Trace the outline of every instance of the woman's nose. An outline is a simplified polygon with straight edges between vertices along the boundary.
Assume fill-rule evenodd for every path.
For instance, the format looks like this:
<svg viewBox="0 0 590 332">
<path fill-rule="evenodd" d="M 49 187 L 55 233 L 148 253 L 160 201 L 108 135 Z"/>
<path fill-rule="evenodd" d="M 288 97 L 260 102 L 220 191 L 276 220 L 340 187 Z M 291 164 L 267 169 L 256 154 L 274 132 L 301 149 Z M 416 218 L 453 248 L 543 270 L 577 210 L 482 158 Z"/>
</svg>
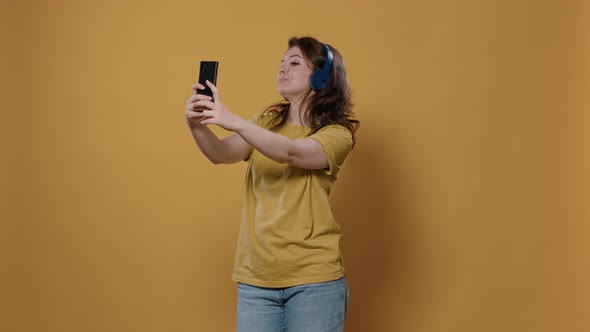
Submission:
<svg viewBox="0 0 590 332">
<path fill-rule="evenodd" d="M 279 73 L 286 73 L 286 66 L 283 64 L 282 63 L 279 67 Z"/>
</svg>

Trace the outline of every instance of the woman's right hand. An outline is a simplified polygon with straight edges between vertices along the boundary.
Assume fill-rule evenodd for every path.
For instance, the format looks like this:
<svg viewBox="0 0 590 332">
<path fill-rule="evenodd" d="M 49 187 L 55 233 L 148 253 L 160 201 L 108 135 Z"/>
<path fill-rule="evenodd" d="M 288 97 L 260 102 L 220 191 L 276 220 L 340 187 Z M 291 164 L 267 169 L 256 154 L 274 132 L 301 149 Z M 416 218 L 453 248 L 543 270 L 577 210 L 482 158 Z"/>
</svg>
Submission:
<svg viewBox="0 0 590 332">
<path fill-rule="evenodd" d="M 206 109 L 194 105 L 196 102 L 204 100 L 210 101 L 213 99 L 207 95 L 199 94 L 196 91 L 206 89 L 202 84 L 197 83 L 192 86 L 192 92 L 191 96 L 187 101 L 185 112 L 186 121 L 189 126 L 199 125 L 203 117 L 202 111 Z"/>
</svg>

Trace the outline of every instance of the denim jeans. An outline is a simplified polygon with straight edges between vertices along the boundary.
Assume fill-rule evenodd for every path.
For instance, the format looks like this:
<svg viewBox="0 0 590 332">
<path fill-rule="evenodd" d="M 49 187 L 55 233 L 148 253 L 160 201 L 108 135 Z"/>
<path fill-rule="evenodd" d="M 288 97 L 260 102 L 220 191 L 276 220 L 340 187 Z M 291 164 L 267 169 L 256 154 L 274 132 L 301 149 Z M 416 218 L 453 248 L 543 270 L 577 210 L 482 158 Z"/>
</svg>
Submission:
<svg viewBox="0 0 590 332">
<path fill-rule="evenodd" d="M 307 284 L 284 288 L 262 288 L 240 283 L 238 285 L 237 326 L 237 332 L 342 332 L 348 304 L 349 290 L 346 277 L 337 280 L 325 282 Z"/>
</svg>

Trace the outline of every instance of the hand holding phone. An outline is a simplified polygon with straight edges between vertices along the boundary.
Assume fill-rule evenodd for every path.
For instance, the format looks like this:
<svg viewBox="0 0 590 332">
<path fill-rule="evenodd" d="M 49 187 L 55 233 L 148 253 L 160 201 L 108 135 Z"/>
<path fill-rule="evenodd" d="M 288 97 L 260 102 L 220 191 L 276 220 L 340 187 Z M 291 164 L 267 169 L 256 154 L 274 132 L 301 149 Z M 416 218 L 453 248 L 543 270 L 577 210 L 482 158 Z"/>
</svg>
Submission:
<svg viewBox="0 0 590 332">
<path fill-rule="evenodd" d="M 213 93 L 209 87 L 206 83 L 207 80 L 216 85 L 218 66 L 218 61 L 201 61 L 200 63 L 199 78 L 198 82 L 206 88 L 202 90 L 197 89 L 197 94 L 201 94 L 206 95 L 213 97 Z"/>
</svg>

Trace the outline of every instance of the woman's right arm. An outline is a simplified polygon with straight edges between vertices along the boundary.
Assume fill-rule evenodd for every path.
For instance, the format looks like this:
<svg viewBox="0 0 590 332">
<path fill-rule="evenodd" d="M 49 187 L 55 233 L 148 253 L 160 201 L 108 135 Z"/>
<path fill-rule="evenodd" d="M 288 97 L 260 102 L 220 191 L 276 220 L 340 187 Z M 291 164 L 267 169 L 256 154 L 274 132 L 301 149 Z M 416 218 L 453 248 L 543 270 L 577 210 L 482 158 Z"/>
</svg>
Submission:
<svg viewBox="0 0 590 332">
<path fill-rule="evenodd" d="M 197 89 L 203 89 L 204 87 L 198 83 L 193 86 L 193 92 L 187 103 L 185 114 L 187 124 L 196 143 L 203 154 L 214 164 L 224 163 L 226 164 L 239 162 L 247 158 L 250 150 L 250 146 L 242 137 L 237 134 L 233 134 L 221 140 L 205 125 L 201 124 L 202 116 L 197 113 L 203 111 L 193 106 L 196 101 L 203 100 L 210 100 L 209 96 L 197 94 Z"/>
</svg>

